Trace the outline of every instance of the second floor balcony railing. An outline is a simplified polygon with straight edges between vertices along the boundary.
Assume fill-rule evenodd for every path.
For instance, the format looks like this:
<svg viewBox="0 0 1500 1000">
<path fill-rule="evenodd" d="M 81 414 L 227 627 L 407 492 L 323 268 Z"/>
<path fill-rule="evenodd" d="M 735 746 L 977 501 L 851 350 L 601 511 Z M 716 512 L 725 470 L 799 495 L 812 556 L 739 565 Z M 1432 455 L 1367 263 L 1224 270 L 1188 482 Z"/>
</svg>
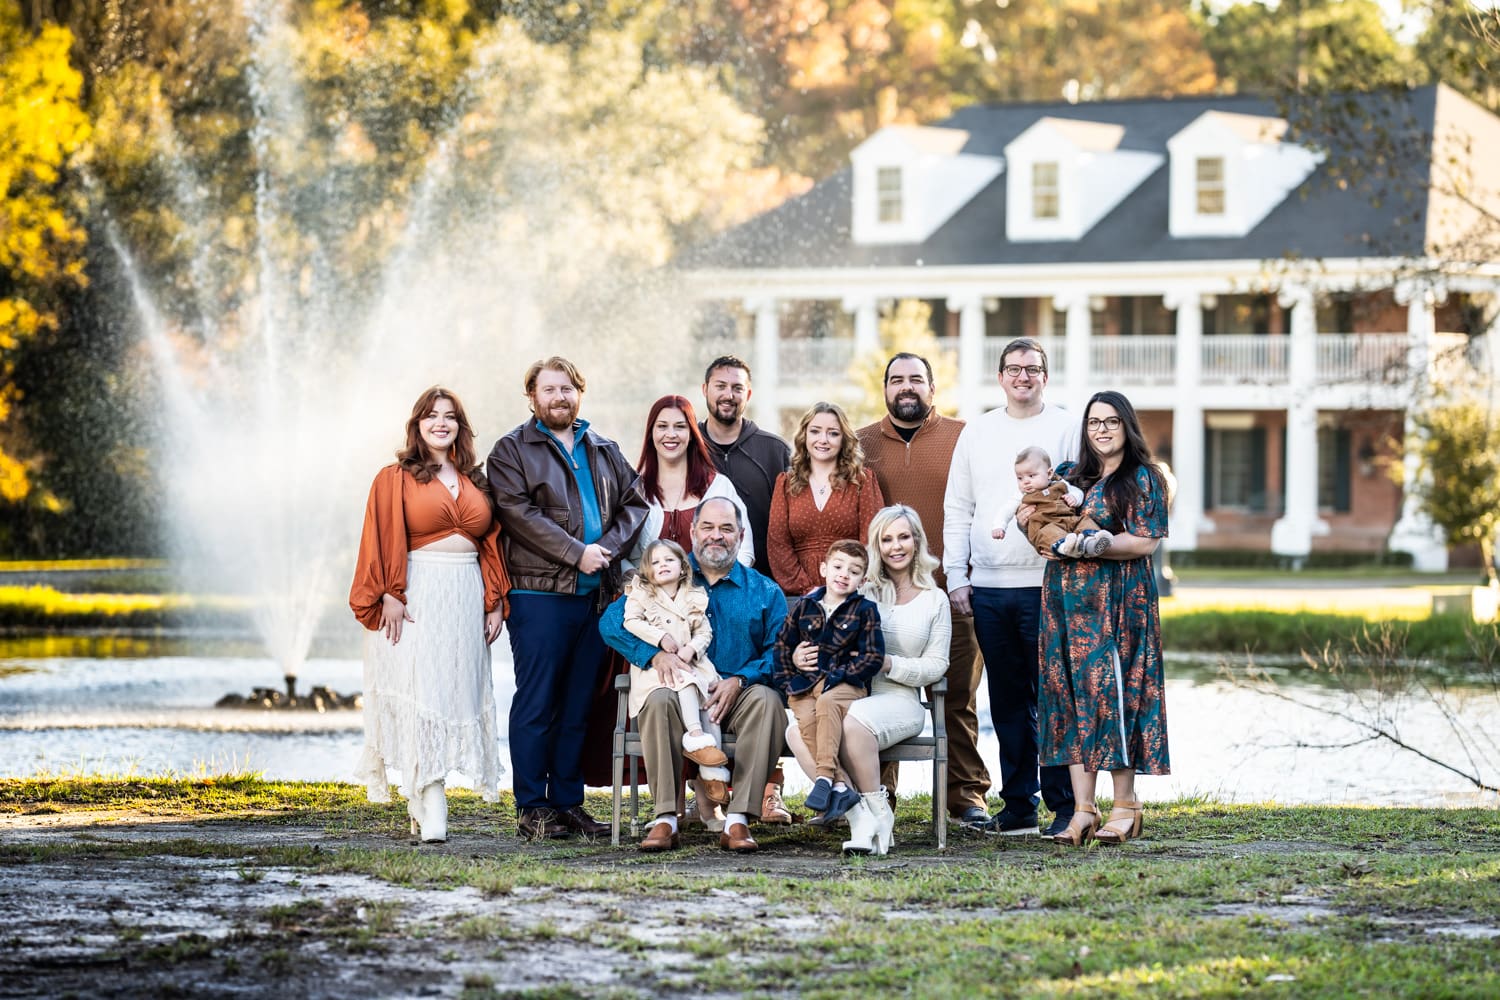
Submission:
<svg viewBox="0 0 1500 1000">
<path fill-rule="evenodd" d="M 1201 383 L 1207 385 L 1260 384 L 1286 382 L 1288 374 L 1290 337 L 1251 334 L 1205 336 L 1202 341 Z"/>
<path fill-rule="evenodd" d="M 1396 385 L 1407 377 L 1408 336 L 1404 333 L 1318 333 L 1314 360 L 1317 384 Z M 1199 384 L 1206 386 L 1268 385 L 1286 384 L 1290 380 L 1291 338 L 1283 334 L 1219 334 L 1202 336 Z M 1174 335 L 1093 336 L 1088 343 L 1090 378 L 1125 386 L 1171 385 L 1176 381 L 1177 339 Z M 855 356 L 853 338 L 788 338 L 779 343 L 781 378 L 788 385 L 809 386 L 843 381 Z M 1487 364 L 1488 338 L 1470 338 L 1463 334 L 1437 333 L 1431 345 L 1431 364 L 1440 371 L 1454 365 L 1483 368 Z M 987 337 L 983 342 L 979 384 L 993 386 L 1003 348 L 1011 338 Z M 1066 344 L 1062 337 L 1044 338 L 1051 381 L 1060 385 L 1066 378 Z M 956 361 L 960 351 L 958 337 L 938 338 L 939 350 Z"/>
<path fill-rule="evenodd" d="M 779 368 L 782 381 L 790 385 L 799 385 L 846 381 L 847 373 L 855 355 L 853 338 L 787 338 L 778 344 Z"/>
<path fill-rule="evenodd" d="M 1136 335 L 1138 336 L 1098 337 L 1090 340 L 1090 370 L 1100 375 L 1129 385 L 1170 384 L 1175 379 L 1175 337 L 1171 335 Z"/>
</svg>

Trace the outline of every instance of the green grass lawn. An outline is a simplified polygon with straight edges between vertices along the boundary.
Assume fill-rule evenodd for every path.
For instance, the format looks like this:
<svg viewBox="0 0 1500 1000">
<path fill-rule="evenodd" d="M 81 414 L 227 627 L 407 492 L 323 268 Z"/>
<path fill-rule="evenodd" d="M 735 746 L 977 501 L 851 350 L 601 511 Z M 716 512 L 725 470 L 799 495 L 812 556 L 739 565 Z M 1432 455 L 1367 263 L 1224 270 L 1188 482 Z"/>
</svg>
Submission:
<svg viewBox="0 0 1500 1000">
<path fill-rule="evenodd" d="M 30 819 L 77 823 L 78 835 L 0 843 L 0 874 L 69 859 L 97 863 L 172 856 L 234 859 L 243 880 L 290 867 L 306 888 L 321 873 L 361 873 L 395 885 L 440 890 L 469 886 L 500 905 L 418 922 L 397 904 L 362 907 L 305 889 L 306 899 L 258 917 L 273 927 L 289 924 L 333 950 L 395 946 L 401 935 L 425 934 L 424 945 L 460 956 L 565 947 L 626 956 L 644 972 L 607 986 L 531 987 L 466 972 L 464 996 L 806 995 L 815 997 L 918 996 L 1227 996 L 1263 990 L 1290 996 L 1466 997 L 1500 995 L 1495 935 L 1500 928 L 1500 824 L 1493 809 L 1422 809 L 1230 805 L 1198 800 L 1149 805 L 1145 840 L 1119 848 L 1067 849 L 1030 838 L 994 838 L 954 830 L 947 852 L 935 851 L 924 798 L 902 801 L 896 850 L 886 858 L 842 858 L 834 834 L 803 826 L 755 829 L 763 848 L 756 856 L 729 856 L 699 831 L 682 850 L 661 857 L 577 841 L 522 845 L 513 835 L 514 813 L 508 794 L 497 807 L 455 791 L 450 843 L 438 849 L 407 844 L 403 805 L 371 805 L 354 785 L 270 782 L 235 776 L 210 780 L 0 780 L 0 830 Z M 632 931 L 662 909 L 674 907 L 702 931 L 665 946 Z M 526 914 L 545 899 L 578 912 L 579 920 L 532 920 Z M 105 829 L 158 829 L 166 817 L 192 822 L 149 837 L 107 839 Z M 255 833 L 266 830 L 300 834 L 285 846 Z M 595 797 L 589 807 L 603 815 L 608 803 Z"/>
</svg>

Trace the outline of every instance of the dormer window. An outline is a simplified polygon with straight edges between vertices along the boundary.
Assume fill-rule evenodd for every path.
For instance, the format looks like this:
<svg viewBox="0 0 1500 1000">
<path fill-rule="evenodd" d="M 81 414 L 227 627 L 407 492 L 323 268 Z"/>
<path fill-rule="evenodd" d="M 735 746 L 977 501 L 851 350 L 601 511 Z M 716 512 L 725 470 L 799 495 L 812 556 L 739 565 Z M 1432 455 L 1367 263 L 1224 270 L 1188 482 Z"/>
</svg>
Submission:
<svg viewBox="0 0 1500 1000">
<path fill-rule="evenodd" d="M 1121 148 L 1126 129 L 1120 124 L 1048 116 L 1039 118 L 1004 147 L 1009 174 L 1006 189 L 1005 232 L 1010 241 L 1079 240 L 1160 165 L 1161 155 L 1143 150 Z"/>
<path fill-rule="evenodd" d="M 967 130 L 943 127 L 887 125 L 851 151 L 851 236 L 856 245 L 897 245 L 922 243 L 1004 170 L 1004 158 L 992 152 L 981 155 L 965 152 L 972 138 Z"/>
<path fill-rule="evenodd" d="M 1195 165 L 1195 178 L 1196 208 L 1199 215 L 1222 216 L 1225 210 L 1224 163 L 1223 157 L 1197 157 Z"/>
<path fill-rule="evenodd" d="M 1033 218 L 1040 220 L 1054 220 L 1059 218 L 1060 207 L 1059 198 L 1059 176 L 1058 163 L 1054 161 L 1034 163 L 1032 167 L 1032 198 Z"/>
<path fill-rule="evenodd" d="M 877 171 L 877 218 L 880 223 L 899 224 L 903 219 L 902 186 L 902 172 L 900 167 L 880 167 Z"/>
<path fill-rule="evenodd" d="M 1175 238 L 1217 237 L 1234 239 L 1248 234 L 1315 170 L 1323 155 L 1287 139 L 1289 124 L 1284 118 L 1207 110 L 1166 141 L 1170 157 L 1168 232 Z"/>
</svg>

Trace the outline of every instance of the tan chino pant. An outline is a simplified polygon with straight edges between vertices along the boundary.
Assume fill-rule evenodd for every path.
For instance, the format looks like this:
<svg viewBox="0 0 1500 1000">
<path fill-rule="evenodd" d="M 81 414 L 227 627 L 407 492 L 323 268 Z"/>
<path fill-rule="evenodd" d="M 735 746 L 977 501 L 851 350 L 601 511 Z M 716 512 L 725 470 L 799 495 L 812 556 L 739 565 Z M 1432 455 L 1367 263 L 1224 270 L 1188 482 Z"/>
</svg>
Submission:
<svg viewBox="0 0 1500 1000">
<path fill-rule="evenodd" d="M 842 742 L 844 720 L 850 705 L 868 694 L 864 689 L 851 684 L 841 683 L 825 691 L 823 678 L 807 693 L 788 696 L 788 705 L 794 715 L 803 742 L 813 754 L 816 766 L 815 781 L 819 776 L 834 782 L 839 768 L 839 753 Z"/>
<path fill-rule="evenodd" d="M 766 783 L 783 751 L 786 714 L 780 695 L 769 686 L 754 684 L 743 688 L 731 710 L 721 722 L 723 731 L 735 734 L 731 800 L 725 811 L 759 819 Z M 656 816 L 672 815 L 678 812 L 677 794 L 683 766 L 682 736 L 686 732 L 676 692 L 662 687 L 649 694 L 637 720 Z"/>
</svg>

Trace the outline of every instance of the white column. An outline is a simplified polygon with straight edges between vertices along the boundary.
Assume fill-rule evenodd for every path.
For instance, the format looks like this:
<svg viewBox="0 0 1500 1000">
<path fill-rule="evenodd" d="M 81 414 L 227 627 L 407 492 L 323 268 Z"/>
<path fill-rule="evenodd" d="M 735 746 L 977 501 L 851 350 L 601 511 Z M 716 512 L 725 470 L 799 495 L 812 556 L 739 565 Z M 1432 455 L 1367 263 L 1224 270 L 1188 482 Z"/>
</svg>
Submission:
<svg viewBox="0 0 1500 1000">
<path fill-rule="evenodd" d="M 1285 504 L 1283 515 L 1273 524 L 1271 541 L 1272 553 L 1300 559 L 1310 553 L 1312 536 L 1328 534 L 1328 525 L 1318 517 L 1318 498 L 1317 407 L 1313 395 L 1317 346 L 1316 303 L 1312 289 L 1290 285 L 1279 293 L 1279 301 L 1283 308 L 1290 308 L 1289 374 L 1284 494 Z"/>
<path fill-rule="evenodd" d="M 1387 542 L 1390 550 L 1407 552 L 1412 555 L 1414 568 L 1423 571 L 1442 571 L 1447 569 L 1448 555 L 1446 543 L 1441 533 L 1419 506 L 1416 494 L 1420 471 L 1411 446 L 1418 432 L 1412 417 L 1412 408 L 1424 404 L 1429 397 L 1429 369 L 1435 330 L 1434 306 L 1446 298 L 1445 290 L 1425 281 L 1398 281 L 1395 291 L 1396 302 L 1408 306 L 1408 333 L 1407 352 L 1408 382 L 1406 396 L 1410 400 L 1404 422 L 1403 497 L 1402 512 Z"/>
<path fill-rule="evenodd" d="M 745 300 L 744 308 L 754 316 L 754 369 L 752 380 L 753 419 L 758 424 L 774 433 L 780 433 L 779 385 L 780 381 L 779 358 L 780 323 L 778 300 L 773 297 Z"/>
<path fill-rule="evenodd" d="M 1204 411 L 1201 384 L 1202 298 L 1197 290 L 1176 290 L 1164 295 L 1164 306 L 1175 311 L 1175 403 L 1173 413 L 1172 468 L 1176 481 L 1176 492 L 1170 518 L 1170 545 L 1173 550 L 1195 550 L 1200 531 L 1212 531 L 1215 527 L 1206 520 L 1203 506 L 1204 452 Z"/>
<path fill-rule="evenodd" d="M 984 373 L 983 362 L 985 327 L 983 298 L 975 293 L 949 297 L 946 304 L 948 309 L 959 313 L 959 416 L 965 420 L 971 420 L 982 414 L 980 391 L 986 377 L 993 377 L 995 373 Z"/>
<path fill-rule="evenodd" d="M 854 316 L 854 349 L 856 357 L 879 351 L 880 347 L 878 304 L 874 296 L 844 297 L 842 304 L 844 311 Z"/>
<path fill-rule="evenodd" d="M 1090 344 L 1092 328 L 1091 312 L 1092 304 L 1088 293 L 1072 292 L 1054 298 L 1054 307 L 1066 314 L 1064 347 L 1066 382 L 1062 395 L 1065 405 L 1076 414 L 1081 414 L 1091 392 Z"/>
</svg>

